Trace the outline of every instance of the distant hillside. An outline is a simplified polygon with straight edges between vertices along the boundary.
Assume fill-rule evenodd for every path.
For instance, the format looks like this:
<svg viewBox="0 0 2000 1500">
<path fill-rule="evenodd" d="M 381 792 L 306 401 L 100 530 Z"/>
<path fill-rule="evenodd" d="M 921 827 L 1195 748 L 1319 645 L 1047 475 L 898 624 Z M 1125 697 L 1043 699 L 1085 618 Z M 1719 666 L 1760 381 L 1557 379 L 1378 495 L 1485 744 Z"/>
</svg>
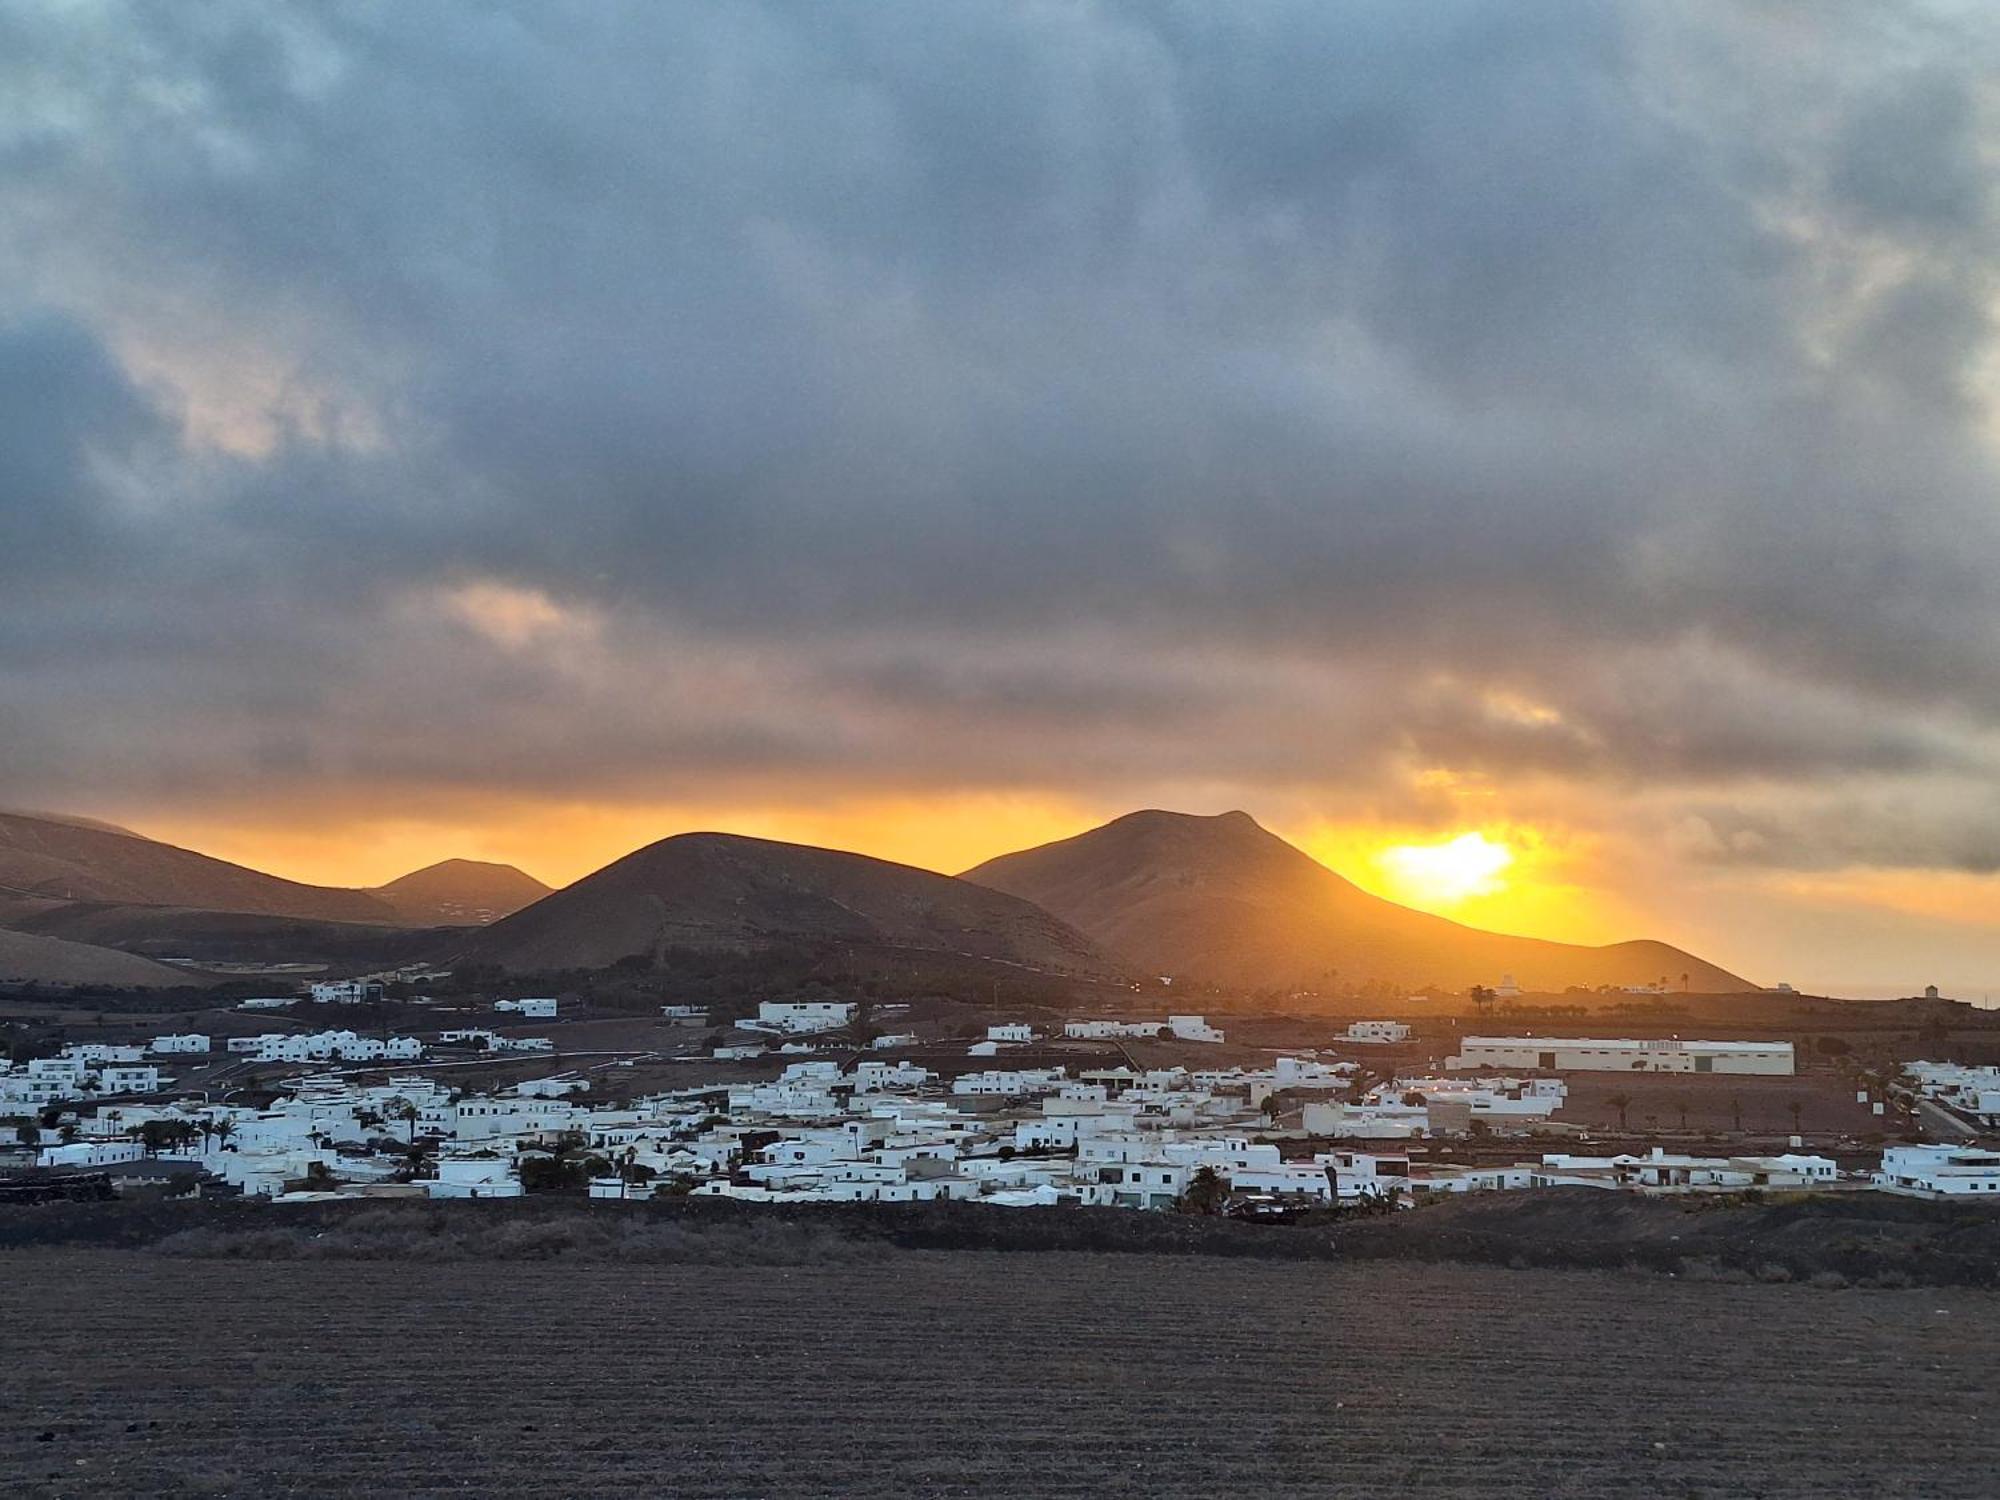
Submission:
<svg viewBox="0 0 2000 1500">
<path fill-rule="evenodd" d="M 458 941 L 454 928 L 347 922 L 174 907 L 83 902 L 32 902 L 0 898 L 0 927 L 128 952 L 151 958 L 184 958 L 199 964 L 325 964 L 341 971 L 392 967 L 426 960 Z"/>
<path fill-rule="evenodd" d="M 362 891 L 314 886 L 287 880 L 144 837 L 80 820 L 0 813 L 0 892 L 65 900 L 155 905 L 342 921 L 394 923 L 402 920 L 388 902 Z"/>
<path fill-rule="evenodd" d="M 634 853 L 469 937 L 462 957 L 515 970 L 604 967 L 630 955 L 656 955 L 669 948 L 759 949 L 799 943 L 846 942 L 969 956 L 1054 973 L 1106 978 L 1118 970 L 1084 935 L 1023 900 L 953 878 L 855 854 L 717 833 L 696 833 L 669 838 Z"/>
<path fill-rule="evenodd" d="M 88 819 L 40 813 L 0 812 L 0 900 L 18 911 L 46 909 L 22 902 L 67 902 L 125 909 L 119 914 L 80 910 L 76 920 L 125 942 L 124 929 L 144 907 L 300 920 L 405 927 L 478 926 L 514 912 L 547 895 L 549 888 L 512 866 L 460 859 L 446 860 L 371 890 L 318 886 L 287 880 Z M 0 923 L 18 928 L 32 926 L 0 909 Z"/>
<path fill-rule="evenodd" d="M 1652 983 L 1664 976 L 1697 992 L 1734 993 L 1756 988 L 1737 976 L 1662 942 L 1638 941 L 1588 947 L 1485 932 L 1396 905 L 1365 892 L 1237 811 L 1210 818 L 1149 810 L 1133 813 L 1077 837 L 990 860 L 961 878 L 1032 901 L 1148 973 L 1181 976 L 1239 989 L 1300 988 L 1375 980 L 1408 986 L 1494 984 L 1510 972 L 1526 990 Z"/>
<path fill-rule="evenodd" d="M 427 926 L 483 926 L 532 904 L 550 893 L 551 888 L 511 865 L 451 858 L 406 875 L 365 893 L 388 905 L 405 924 Z"/>
<path fill-rule="evenodd" d="M 39 935 L 0 929 L 0 983 L 33 982 L 54 985 L 97 985 L 143 987 L 172 987 L 207 982 L 201 978 L 129 953 Z"/>
</svg>

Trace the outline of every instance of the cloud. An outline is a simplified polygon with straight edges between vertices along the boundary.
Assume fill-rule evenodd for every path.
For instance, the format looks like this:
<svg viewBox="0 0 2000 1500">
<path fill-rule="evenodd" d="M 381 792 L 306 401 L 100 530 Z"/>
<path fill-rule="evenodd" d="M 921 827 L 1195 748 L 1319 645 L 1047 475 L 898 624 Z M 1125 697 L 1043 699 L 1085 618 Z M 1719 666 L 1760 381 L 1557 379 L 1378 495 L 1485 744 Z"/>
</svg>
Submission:
<svg viewBox="0 0 2000 1500">
<path fill-rule="evenodd" d="M 1958 829 L 2000 763 L 2000 516 L 1993 510 L 1994 22 L 1981 8 L 1842 6 L 1797 13 L 1607 5 L 1555 15 L 1495 5 L 572 6 L 24 9 L 0 26 L 0 717 L 8 801 L 184 805 L 364 786 L 413 802 L 454 790 L 668 799 L 696 780 L 856 789 L 964 784 L 1120 802 L 1154 787 L 1235 788 L 1234 801 L 1421 807 L 1415 777 L 1442 767 L 1518 788 L 1644 792 L 1664 824 L 1702 818 L 1729 852 L 1810 867 L 1885 844 L 1785 810 L 1774 787 L 1887 787 L 1909 809 L 1894 857 L 1974 867 Z"/>
</svg>

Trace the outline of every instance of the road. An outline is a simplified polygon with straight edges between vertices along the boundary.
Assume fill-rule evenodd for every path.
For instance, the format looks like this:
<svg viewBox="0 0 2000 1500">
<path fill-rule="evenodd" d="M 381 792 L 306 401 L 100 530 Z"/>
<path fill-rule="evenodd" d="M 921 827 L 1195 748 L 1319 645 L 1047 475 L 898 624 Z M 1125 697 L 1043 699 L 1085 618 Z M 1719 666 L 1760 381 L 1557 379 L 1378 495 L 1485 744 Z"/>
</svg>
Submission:
<svg viewBox="0 0 2000 1500">
<path fill-rule="evenodd" d="M 1949 1138 L 1975 1138 L 1978 1132 L 1947 1110 L 1931 1101 L 1922 1099 L 1916 1101 L 1916 1112 L 1936 1133 Z"/>
</svg>

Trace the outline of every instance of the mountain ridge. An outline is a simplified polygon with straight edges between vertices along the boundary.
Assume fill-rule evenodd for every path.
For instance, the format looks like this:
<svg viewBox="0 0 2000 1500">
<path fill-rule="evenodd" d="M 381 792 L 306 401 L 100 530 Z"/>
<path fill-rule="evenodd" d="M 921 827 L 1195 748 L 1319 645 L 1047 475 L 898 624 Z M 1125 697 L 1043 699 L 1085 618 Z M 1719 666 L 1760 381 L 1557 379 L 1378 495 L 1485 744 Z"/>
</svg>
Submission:
<svg viewBox="0 0 2000 1500">
<path fill-rule="evenodd" d="M 1688 975 L 1688 988 L 1709 993 L 1743 993 L 1756 987 L 1712 963 L 1658 940 L 1642 939 L 1595 947 L 1484 931 L 1375 897 L 1238 811 L 1207 817 L 1146 808 L 1067 839 L 986 860 L 960 877 L 1031 900 L 1145 971 L 1244 989 L 1301 988 L 1332 981 L 1440 984 L 1455 989 L 1496 982 L 1511 972 L 1524 989 L 1558 991 L 1574 985 L 1636 984 Z"/>
<path fill-rule="evenodd" d="M 471 936 L 462 956 L 516 970 L 600 967 L 678 947 L 752 950 L 802 942 L 843 942 L 936 952 L 1083 978 L 1119 978 L 1121 969 L 1082 934 L 1029 902 L 939 873 L 845 851 L 716 832 L 683 833 L 649 844 Z"/>
<path fill-rule="evenodd" d="M 468 860 L 446 860 L 373 888 L 330 887 L 294 881 L 91 819 L 55 814 L 0 811 L 0 894 L 25 900 L 178 908 L 324 921 L 410 926 L 435 925 L 444 919 L 434 914 L 447 905 L 504 915 L 519 907 L 502 902 L 505 912 L 479 897 L 510 893 L 526 905 L 549 889 L 513 867 Z M 453 877 L 464 877 L 457 895 L 448 888 Z"/>
</svg>

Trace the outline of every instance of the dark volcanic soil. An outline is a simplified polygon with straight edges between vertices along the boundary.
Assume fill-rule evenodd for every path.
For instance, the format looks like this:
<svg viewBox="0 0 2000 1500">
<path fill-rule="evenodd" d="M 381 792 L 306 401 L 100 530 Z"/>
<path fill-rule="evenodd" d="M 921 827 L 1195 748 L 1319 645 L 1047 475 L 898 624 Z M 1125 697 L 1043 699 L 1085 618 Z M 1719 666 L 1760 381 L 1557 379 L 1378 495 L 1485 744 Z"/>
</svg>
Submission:
<svg viewBox="0 0 2000 1500">
<path fill-rule="evenodd" d="M 1989 1493 L 2000 1464 L 2000 1425 L 1990 1420 L 2000 1296 L 1962 1289 L 1831 1293 L 1797 1285 L 1688 1284 L 1657 1277 L 1381 1263 L 1345 1266 L 1129 1255 L 884 1251 L 869 1262 L 772 1267 L 379 1261 L 228 1261 L 64 1247 L 0 1255 L 0 1491 L 13 1495 L 677 1494 L 682 1496 L 1025 1495 L 1943 1496 Z"/>
</svg>

